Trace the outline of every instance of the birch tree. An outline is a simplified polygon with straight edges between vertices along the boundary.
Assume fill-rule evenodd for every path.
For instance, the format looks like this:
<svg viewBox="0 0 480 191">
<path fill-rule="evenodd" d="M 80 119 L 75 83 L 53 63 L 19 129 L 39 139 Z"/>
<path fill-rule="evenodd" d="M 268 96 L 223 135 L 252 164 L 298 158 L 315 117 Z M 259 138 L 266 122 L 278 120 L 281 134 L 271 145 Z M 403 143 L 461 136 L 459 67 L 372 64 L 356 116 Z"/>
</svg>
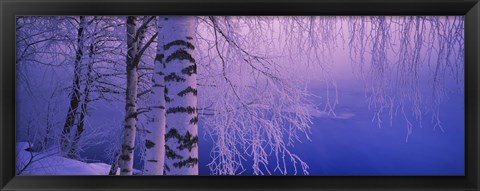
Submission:
<svg viewBox="0 0 480 191">
<path fill-rule="evenodd" d="M 152 75 L 152 90 L 150 94 L 151 99 L 149 104 L 150 111 L 146 114 L 145 114 L 148 121 L 145 133 L 146 133 L 145 141 L 144 142 L 145 146 L 144 169 L 144 175 L 162 175 L 164 171 L 165 155 L 165 127 L 166 121 L 165 104 L 165 86 L 164 73 L 165 68 L 164 59 L 163 23 L 164 17 L 157 17 L 157 30 L 160 35 L 158 35 L 157 46 L 157 52 L 155 57 L 154 72 Z"/>
<path fill-rule="evenodd" d="M 85 76 L 86 76 L 85 80 L 85 84 L 83 92 L 83 99 L 80 108 L 80 115 L 78 120 L 78 124 L 74 135 L 72 144 L 70 149 L 67 155 L 70 158 L 77 158 L 77 153 L 79 149 L 79 145 L 80 139 L 85 129 L 85 124 L 87 116 L 87 107 L 89 102 L 91 85 L 93 82 L 92 76 L 93 68 L 93 62 L 94 48 L 93 44 L 91 44 L 89 49 L 88 55 L 89 53 L 89 60 L 87 64 L 87 70 Z"/>
<path fill-rule="evenodd" d="M 127 72 L 126 98 L 125 115 L 124 128 L 123 143 L 121 147 L 121 154 L 119 164 L 121 171 L 120 175 L 131 175 L 133 171 L 133 155 L 135 144 L 136 127 L 137 119 L 137 112 L 136 108 L 137 100 L 137 89 L 138 75 L 137 71 L 138 67 L 133 61 L 138 53 L 138 43 L 135 38 L 136 36 L 136 21 L 134 16 L 128 16 L 126 21 L 127 39 L 126 74 Z"/>
<path fill-rule="evenodd" d="M 114 72 L 113 67 L 111 67 L 105 62 L 112 53 L 110 49 L 119 43 L 114 34 L 110 34 L 109 37 L 105 36 L 111 28 L 114 23 L 108 23 L 116 18 L 107 19 L 95 16 L 91 17 L 85 16 L 79 16 L 79 27 L 77 37 L 82 42 L 77 42 L 76 46 L 74 76 L 73 94 L 71 95 L 76 99 L 71 99 L 70 110 L 68 111 L 65 125 L 62 134 L 62 144 L 61 148 L 67 149 L 65 155 L 69 158 L 78 158 L 78 152 L 89 142 L 81 142 L 88 120 L 87 108 L 89 108 L 89 103 L 100 100 L 109 100 L 105 94 L 114 94 L 119 91 L 111 89 L 118 87 L 113 83 L 108 83 L 105 78 L 109 76 L 116 76 L 120 74 Z M 109 68 L 108 74 L 101 74 L 102 68 Z M 77 109 L 73 109 L 72 104 L 77 106 Z M 85 140 L 88 140 L 92 138 L 91 135 Z M 101 59 L 96 57 L 107 57 Z M 96 132 L 94 128 L 91 132 Z M 70 131 L 74 131 L 73 136 Z"/>
<path fill-rule="evenodd" d="M 127 75 L 125 115 L 123 135 L 123 142 L 121 146 L 119 165 L 121 171 L 120 175 L 132 175 L 133 171 L 133 157 L 135 146 L 135 141 L 137 126 L 137 117 L 138 113 L 137 109 L 138 83 L 138 65 L 144 52 L 156 38 L 156 34 L 146 43 L 142 47 L 142 41 L 144 33 L 142 32 L 149 22 L 143 23 L 137 29 L 136 16 L 128 16 L 126 21 L 127 41 L 126 70 Z M 149 21 L 153 20 L 155 17 L 149 17 Z"/>
<path fill-rule="evenodd" d="M 196 18 L 191 16 L 177 17 L 163 17 L 161 34 L 162 38 L 164 53 L 165 73 L 166 119 L 165 150 L 166 148 L 165 173 L 169 175 L 194 175 L 198 174 L 198 132 L 197 125 L 198 121 L 197 108 L 197 77 L 194 40 L 196 32 Z"/>
<path fill-rule="evenodd" d="M 68 109 L 66 118 L 64 126 L 62 131 L 61 142 L 61 148 L 60 146 L 61 151 L 65 156 L 72 157 L 70 153 L 71 143 L 70 133 L 72 128 L 75 124 L 77 111 L 80 100 L 80 73 L 81 63 L 83 55 L 84 37 L 84 32 L 86 25 L 85 17 L 80 15 L 79 20 L 79 26 L 77 32 L 77 41 L 75 57 L 74 64 L 74 73 L 71 98 L 70 99 L 70 104 Z"/>
<path fill-rule="evenodd" d="M 32 152 L 48 152 L 50 156 L 59 154 L 71 158 L 79 158 L 78 154 L 82 149 L 94 144 L 100 144 L 101 141 L 91 141 L 101 136 L 98 129 L 88 128 L 87 115 L 87 103 L 91 101 L 89 94 L 91 90 L 90 85 L 93 79 L 87 76 L 95 71 L 92 51 L 87 50 L 88 44 L 92 45 L 93 41 L 91 23 L 98 23 L 99 19 L 87 16 L 73 17 L 62 17 L 22 16 L 17 19 L 18 35 L 17 64 L 19 77 L 28 74 L 28 79 L 22 77 L 18 78 L 26 89 L 30 97 L 26 98 L 23 90 L 17 95 L 22 95 L 22 100 L 34 102 L 29 109 L 36 114 L 29 114 L 28 119 L 39 122 L 31 123 L 35 131 L 30 131 L 31 136 L 35 138 L 25 140 L 22 131 L 17 132 L 23 141 L 27 141 L 33 145 Z M 77 109 L 73 112 L 70 102 L 77 103 Z M 64 130 L 65 124 L 69 124 L 67 129 L 68 133 Z M 89 131 L 83 137 L 86 126 Z M 74 117 L 66 120 L 65 115 Z M 19 123 L 19 129 L 23 129 L 23 125 Z M 62 140 L 65 146 L 62 151 Z M 44 120 L 43 114 L 47 115 Z M 87 59 L 86 51 L 89 55 Z M 68 100 L 63 98 L 69 97 Z M 17 107 L 25 108 L 18 105 Z M 72 75 L 64 75 L 69 73 Z"/>
</svg>

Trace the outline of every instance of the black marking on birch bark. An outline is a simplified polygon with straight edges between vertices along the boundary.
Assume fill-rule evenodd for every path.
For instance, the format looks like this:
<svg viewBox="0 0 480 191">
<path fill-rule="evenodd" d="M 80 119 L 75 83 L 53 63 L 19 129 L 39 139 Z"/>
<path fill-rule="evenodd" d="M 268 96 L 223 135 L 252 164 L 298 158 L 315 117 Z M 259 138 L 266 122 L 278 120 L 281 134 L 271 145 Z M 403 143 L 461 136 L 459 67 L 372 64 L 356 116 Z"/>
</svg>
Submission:
<svg viewBox="0 0 480 191">
<path fill-rule="evenodd" d="M 130 125 L 125 125 L 124 128 L 131 129 L 133 127 Z"/>
<path fill-rule="evenodd" d="M 156 72 L 156 74 L 163 76 L 164 76 L 164 73 L 160 71 L 161 72 Z"/>
<path fill-rule="evenodd" d="M 170 20 L 168 18 L 164 18 L 164 20 Z"/>
<path fill-rule="evenodd" d="M 189 122 L 189 124 L 190 124 L 194 125 L 198 123 L 198 116 L 196 116 L 192 118 Z"/>
<path fill-rule="evenodd" d="M 173 41 L 163 46 L 164 50 L 168 50 L 169 49 L 173 46 L 177 45 L 181 46 L 185 46 L 186 48 L 194 50 L 195 49 L 193 45 L 189 42 L 182 40 L 177 40 Z"/>
<path fill-rule="evenodd" d="M 184 166 L 188 167 L 192 167 L 198 164 L 198 158 L 194 158 L 190 157 L 188 159 L 173 163 L 173 166 L 177 168 L 186 167 Z"/>
<path fill-rule="evenodd" d="M 190 153 L 191 151 L 194 147 L 197 147 L 198 141 L 198 136 L 192 136 L 187 130 L 187 132 L 183 138 L 182 136 L 182 138 L 179 142 L 180 145 L 176 148 L 178 149 L 181 150 L 188 149 Z"/>
<path fill-rule="evenodd" d="M 164 57 L 164 54 L 157 54 L 155 58 L 155 61 L 163 62 L 162 61 Z"/>
<path fill-rule="evenodd" d="M 165 101 L 168 103 L 172 101 L 172 99 L 166 95 L 163 97 L 165 97 Z"/>
<path fill-rule="evenodd" d="M 125 121 L 129 120 L 127 119 L 135 118 L 136 120 L 138 113 L 136 112 L 134 112 L 132 113 L 126 117 Z"/>
<path fill-rule="evenodd" d="M 170 170 L 169 166 L 166 164 L 164 164 L 164 170 L 164 174 L 167 174 L 165 172 L 169 172 Z"/>
<path fill-rule="evenodd" d="M 120 158 L 124 161 L 129 161 L 131 159 L 129 155 L 121 155 Z"/>
<path fill-rule="evenodd" d="M 179 155 L 172 150 L 168 145 L 165 145 L 165 156 L 170 159 L 183 159 L 183 156 Z"/>
<path fill-rule="evenodd" d="M 122 172 L 128 173 L 131 172 L 131 171 L 127 169 L 123 169 Z"/>
<path fill-rule="evenodd" d="M 191 40 L 193 40 L 193 37 L 187 36 L 186 39 Z"/>
<path fill-rule="evenodd" d="M 165 87 L 165 86 L 160 84 L 154 83 L 153 87 Z"/>
<path fill-rule="evenodd" d="M 165 107 L 163 106 L 152 106 L 149 108 L 158 109 L 165 109 Z"/>
<path fill-rule="evenodd" d="M 189 86 L 184 90 L 180 91 L 177 95 L 181 97 L 183 97 L 189 93 L 191 93 L 195 96 L 197 96 L 197 89 L 193 88 L 190 86 Z"/>
<path fill-rule="evenodd" d="M 135 149 L 133 148 L 128 145 L 122 144 L 122 151 L 129 150 L 127 151 L 132 151 Z"/>
<path fill-rule="evenodd" d="M 127 111 L 129 107 L 135 107 L 135 105 L 133 103 L 127 102 L 125 108 Z M 130 101 L 129 97 L 128 99 L 127 97 L 127 101 Z"/>
<path fill-rule="evenodd" d="M 137 68 L 137 65 L 135 64 L 127 64 L 126 67 L 127 71 L 133 70 Z"/>
<path fill-rule="evenodd" d="M 166 103 L 168 103 L 172 101 L 173 100 L 169 97 L 168 96 L 168 89 L 166 86 L 164 89 L 164 98 Z"/>
<path fill-rule="evenodd" d="M 183 78 L 177 75 L 175 74 L 177 73 L 170 73 L 170 74 L 164 77 L 165 82 L 173 81 L 180 82 L 184 82 L 187 81 Z"/>
<path fill-rule="evenodd" d="M 155 143 L 150 140 L 147 139 L 145 142 L 145 146 L 148 150 L 149 149 L 155 146 Z"/>
<path fill-rule="evenodd" d="M 165 141 L 167 141 L 171 138 L 175 138 L 179 140 L 181 139 L 181 137 L 177 130 L 175 128 L 171 128 L 165 135 Z M 167 144 L 166 147 L 168 147 Z"/>
<path fill-rule="evenodd" d="M 155 163 L 159 161 L 151 159 L 146 161 L 151 162 L 155 162 Z"/>
<path fill-rule="evenodd" d="M 167 109 L 166 113 L 169 114 L 180 113 L 178 112 L 182 113 L 185 113 L 192 114 L 196 113 L 196 107 L 193 107 L 189 106 L 187 107 L 172 107 Z"/>
<path fill-rule="evenodd" d="M 187 149 L 190 151 L 195 147 L 197 147 L 198 141 L 198 135 L 192 136 L 189 131 L 183 136 L 179 134 L 177 130 L 175 128 L 171 128 L 165 135 L 165 140 L 167 141 L 172 138 L 173 138 L 177 139 L 177 143 L 180 145 L 177 148 L 177 149 L 182 150 Z"/>
<path fill-rule="evenodd" d="M 193 74 L 196 74 L 197 73 L 197 69 L 196 64 L 193 64 L 181 70 L 182 73 L 185 74 L 186 74 L 190 76 Z"/>
<path fill-rule="evenodd" d="M 182 60 L 187 60 L 191 62 L 191 63 L 195 63 L 195 59 L 191 56 L 192 55 L 183 49 L 179 49 L 172 54 L 168 56 L 165 62 L 168 63 L 173 60 L 175 59 Z"/>
<path fill-rule="evenodd" d="M 146 133 L 151 134 L 152 132 L 146 129 L 146 131 L 145 129 Z"/>
</svg>

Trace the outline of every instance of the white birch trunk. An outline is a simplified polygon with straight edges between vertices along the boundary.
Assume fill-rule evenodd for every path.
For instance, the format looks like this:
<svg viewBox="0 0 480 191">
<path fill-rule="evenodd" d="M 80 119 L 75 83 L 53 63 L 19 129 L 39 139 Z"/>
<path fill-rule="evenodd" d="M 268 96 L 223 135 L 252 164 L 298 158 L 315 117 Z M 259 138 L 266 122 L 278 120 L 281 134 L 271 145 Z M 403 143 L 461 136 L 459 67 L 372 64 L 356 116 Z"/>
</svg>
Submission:
<svg viewBox="0 0 480 191">
<path fill-rule="evenodd" d="M 121 147 L 121 154 L 119 159 L 120 175 L 132 175 L 133 171 L 133 160 L 135 144 L 136 127 L 137 119 L 137 94 L 138 72 L 138 67 L 133 61 L 138 52 L 138 44 L 135 39 L 136 32 L 136 28 L 135 17 L 129 16 L 127 19 L 127 51 L 126 64 L 127 78 L 126 99 L 124 129 L 124 138 L 123 143 Z"/>
<path fill-rule="evenodd" d="M 197 124 L 198 120 L 197 111 L 197 91 L 196 66 L 194 52 L 194 43 L 196 18 L 192 16 L 184 16 L 180 17 L 163 17 L 163 29 L 158 36 L 163 36 L 164 42 L 165 83 L 166 105 L 166 133 L 165 137 L 166 145 L 165 173 L 171 175 L 198 175 L 198 135 Z"/>
<path fill-rule="evenodd" d="M 144 170 L 143 175 L 162 175 L 164 170 L 165 154 L 165 126 L 166 122 L 165 117 L 165 98 L 164 89 L 165 85 L 164 78 L 164 65 L 163 60 L 164 56 L 163 45 L 163 35 L 158 35 L 157 54 L 155 59 L 154 72 L 152 79 L 153 83 L 151 97 L 151 105 L 149 113 L 147 115 L 148 120 L 146 130 L 145 147 Z M 158 17 L 157 28 L 158 32 L 162 31 L 162 17 Z"/>
</svg>

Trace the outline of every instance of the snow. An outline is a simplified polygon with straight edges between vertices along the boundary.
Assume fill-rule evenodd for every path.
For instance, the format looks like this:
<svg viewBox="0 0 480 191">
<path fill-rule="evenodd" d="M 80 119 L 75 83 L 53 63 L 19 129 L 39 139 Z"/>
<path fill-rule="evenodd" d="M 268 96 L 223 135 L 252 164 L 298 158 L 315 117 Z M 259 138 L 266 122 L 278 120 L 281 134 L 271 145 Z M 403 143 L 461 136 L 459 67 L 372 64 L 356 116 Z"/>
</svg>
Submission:
<svg viewBox="0 0 480 191">
<path fill-rule="evenodd" d="M 52 151 L 48 152 L 39 153 L 26 151 L 25 149 L 29 148 L 29 144 L 26 142 L 17 142 L 17 166 L 22 169 L 29 160 L 32 155 L 34 156 L 31 164 L 23 171 L 21 175 L 108 175 L 110 168 L 110 164 L 100 163 L 88 163 L 72 159 L 62 157 Z M 141 172 L 138 170 L 134 170 L 135 175 Z M 117 175 L 120 173 L 117 169 Z"/>
</svg>

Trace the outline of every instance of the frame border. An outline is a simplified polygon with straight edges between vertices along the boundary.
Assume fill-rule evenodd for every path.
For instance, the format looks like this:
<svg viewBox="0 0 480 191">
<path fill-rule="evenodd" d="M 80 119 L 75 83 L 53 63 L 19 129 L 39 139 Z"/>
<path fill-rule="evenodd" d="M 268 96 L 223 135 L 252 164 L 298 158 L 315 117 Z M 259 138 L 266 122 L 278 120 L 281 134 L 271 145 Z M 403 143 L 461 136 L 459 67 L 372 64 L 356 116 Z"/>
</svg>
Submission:
<svg viewBox="0 0 480 191">
<path fill-rule="evenodd" d="M 353 190 L 391 189 L 403 190 L 479 190 L 480 179 L 479 174 L 479 118 L 479 92 L 480 72 L 479 68 L 480 26 L 480 5 L 479 0 L 338 0 L 233 0 L 226 1 L 218 0 L 204 0 L 200 2 L 195 0 L 68 0 L 0 0 L 0 90 L 0 170 L 0 190 L 120 190 L 222 190 L 226 189 L 235 190 Z M 138 177 L 116 176 L 15 176 L 14 164 L 15 158 L 15 15 L 158 15 L 168 15 L 465 15 L 465 46 L 465 176 L 328 176 L 289 176 L 285 177 L 273 176 L 228 176 L 208 177 L 204 176 L 192 177 L 164 177 L 144 176 Z"/>
</svg>

